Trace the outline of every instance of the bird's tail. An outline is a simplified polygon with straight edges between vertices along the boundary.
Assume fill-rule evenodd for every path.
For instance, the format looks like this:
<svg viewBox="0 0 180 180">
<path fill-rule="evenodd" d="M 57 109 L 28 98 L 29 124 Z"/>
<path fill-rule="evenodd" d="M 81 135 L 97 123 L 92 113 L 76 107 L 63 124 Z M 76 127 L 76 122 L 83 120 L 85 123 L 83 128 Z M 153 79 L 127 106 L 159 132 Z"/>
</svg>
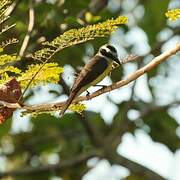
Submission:
<svg viewBox="0 0 180 180">
<path fill-rule="evenodd" d="M 71 92 L 71 93 L 68 99 L 65 104 L 62 108 L 61 113 L 60 111 L 60 116 L 63 116 L 65 112 L 70 105 L 73 100 L 77 94 L 77 92 Z"/>
</svg>

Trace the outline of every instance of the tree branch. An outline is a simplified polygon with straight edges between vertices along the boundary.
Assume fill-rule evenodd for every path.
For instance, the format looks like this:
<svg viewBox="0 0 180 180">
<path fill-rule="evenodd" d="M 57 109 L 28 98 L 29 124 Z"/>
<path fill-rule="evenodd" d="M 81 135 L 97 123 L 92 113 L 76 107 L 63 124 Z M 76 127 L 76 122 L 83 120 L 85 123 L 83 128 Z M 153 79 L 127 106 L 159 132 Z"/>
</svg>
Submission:
<svg viewBox="0 0 180 180">
<path fill-rule="evenodd" d="M 84 96 L 81 96 L 77 98 L 72 102 L 75 103 L 76 103 L 80 101 L 91 99 L 100 95 L 111 91 L 115 89 L 117 89 L 128 84 L 138 78 L 144 74 L 157 66 L 161 63 L 168 59 L 171 56 L 175 54 L 179 51 L 180 51 L 180 44 L 179 42 L 176 46 L 171 49 L 166 51 L 160 55 L 156 57 L 149 63 L 143 67 L 133 73 L 127 77 L 127 79 L 119 81 L 111 85 L 101 89 L 93 93 L 88 97 Z"/>
<path fill-rule="evenodd" d="M 102 144 L 102 139 L 101 135 L 94 125 L 93 124 L 93 123 L 89 121 L 88 117 L 86 116 L 85 111 L 83 115 L 84 116 L 77 114 L 77 115 L 81 123 L 85 129 L 85 131 L 89 138 L 92 144 L 96 146 L 97 147 L 101 146 Z M 61 78 L 59 84 L 61 84 L 63 88 L 65 94 L 69 95 L 70 94 L 70 90 L 68 86 L 62 77 Z"/>
<path fill-rule="evenodd" d="M 89 159 L 98 155 L 98 153 L 96 152 L 90 152 L 86 154 L 82 154 L 74 158 L 69 160 L 65 160 L 55 165 L 50 165 L 35 167 L 27 167 L 22 169 L 9 171 L 7 172 L 0 173 L 0 178 L 6 177 L 9 176 L 23 176 L 33 174 L 37 174 L 38 176 L 40 172 L 41 173 L 49 171 L 58 171 L 58 172 L 66 168 L 68 168 L 73 167 L 85 162 Z"/>
<path fill-rule="evenodd" d="M 159 180 L 165 180 L 165 178 L 164 178 L 153 171 L 139 164 L 120 155 L 113 151 L 110 150 L 106 153 L 102 153 L 102 151 L 91 152 L 77 156 L 78 157 L 69 160 L 65 160 L 55 165 L 50 165 L 35 167 L 27 167 L 22 169 L 9 171 L 7 172 L 0 173 L 0 178 L 3 178 L 9 176 L 15 177 L 16 176 L 26 176 L 31 174 L 35 175 L 40 173 L 49 172 L 47 171 L 59 172 L 67 168 L 69 168 L 74 167 L 86 162 L 89 159 L 95 157 L 105 158 L 111 162 L 113 164 L 118 164 L 123 166 L 127 168 L 133 173 L 138 175 L 147 177 L 148 179 Z"/>
<path fill-rule="evenodd" d="M 148 179 L 159 180 L 164 180 L 166 179 L 155 172 L 137 163 L 132 161 L 133 160 L 130 160 L 116 153 L 109 153 L 108 158 L 109 161 L 115 164 L 118 164 L 123 166 L 129 169 L 131 172 L 140 176 L 143 176 Z"/>
<path fill-rule="evenodd" d="M 134 123 L 140 119 L 138 118 L 142 118 L 144 114 L 146 114 L 146 116 L 149 111 L 155 110 L 154 107 L 149 107 L 146 112 L 143 112 L 143 114 L 135 120 L 133 121 L 129 120 L 126 113 L 133 105 L 133 101 L 134 91 L 137 80 L 137 79 L 132 83 L 134 83 L 131 90 L 131 94 L 128 102 L 126 102 L 124 109 L 123 107 L 124 111 L 122 112 L 125 112 L 120 121 L 114 121 L 112 125 L 112 132 L 109 133 L 109 137 L 107 138 L 107 142 L 111 143 L 113 148 L 116 149 L 119 144 L 120 144 L 121 140 L 121 138 L 125 132 L 133 130 L 135 128 L 135 124 Z M 173 29 L 173 35 L 169 37 L 165 41 L 159 42 L 152 48 L 149 54 L 152 54 L 155 56 L 159 53 L 163 44 L 169 40 L 174 36 L 180 33 L 180 30 L 178 29 Z M 177 100 L 176 102 L 173 102 L 167 105 L 162 107 L 160 106 L 155 106 L 156 109 L 168 108 L 172 105 L 174 105 L 178 104 Z M 138 69 L 140 68 L 143 63 L 143 60 L 148 54 L 139 57 L 138 65 Z"/>
<path fill-rule="evenodd" d="M 78 13 L 78 16 L 77 17 L 81 19 L 84 19 L 84 17 L 86 13 L 86 12 L 90 11 L 91 13 L 96 14 L 98 13 L 107 6 L 108 2 L 108 0 L 91 0 L 89 4 L 88 8 L 84 9 Z"/>
<path fill-rule="evenodd" d="M 16 9 L 18 5 L 22 0 L 18 0 L 14 1 L 6 11 L 4 14 L 6 17 L 10 16 L 15 10 Z"/>
<path fill-rule="evenodd" d="M 142 111 L 142 112 L 139 117 L 138 117 L 132 121 L 127 117 L 127 116 L 123 118 L 119 124 L 116 124 L 117 128 L 114 126 L 115 127 L 111 129 L 113 129 L 109 136 L 107 137 L 106 141 L 108 145 L 108 147 L 110 143 L 113 149 L 117 149 L 118 146 L 121 142 L 121 138 L 125 132 L 129 131 L 134 128 L 135 128 L 135 123 L 137 122 L 138 124 L 139 119 L 142 119 L 147 116 L 161 110 L 166 110 L 173 106 L 178 106 L 180 104 L 180 100 L 178 100 L 162 106 L 153 105 L 148 106 L 145 111 Z"/>
<path fill-rule="evenodd" d="M 26 50 L 27 49 L 31 34 L 32 31 L 34 26 L 35 16 L 34 9 L 32 4 L 32 0 L 30 0 L 29 9 L 29 22 L 27 32 L 22 44 L 19 54 L 20 58 L 21 58 L 23 57 Z"/>
<path fill-rule="evenodd" d="M 160 55 L 154 58 L 153 60 L 143 67 L 131 74 L 124 80 L 119 81 L 111 85 L 104 88 L 102 88 L 91 94 L 88 97 L 84 96 L 77 97 L 73 102 L 73 103 L 77 103 L 81 101 L 88 100 L 94 98 L 103 94 L 119 88 L 126 85 L 135 80 L 144 74 L 157 66 L 161 63 L 165 61 L 170 57 L 180 51 L 180 43 L 177 44 L 177 45 L 169 50 L 166 51 Z M 30 105 L 32 106 L 27 105 L 23 105 L 22 104 L 21 109 L 25 109 L 29 112 L 36 112 L 47 111 L 60 110 L 62 106 L 63 106 L 65 102 L 61 102 L 59 103 L 44 104 L 36 105 Z M 11 107 L 11 105 L 14 107 L 16 106 L 12 103 L 10 106 L 8 103 L 6 107 L 12 108 Z M 16 107 L 19 108 L 19 106 Z"/>
<path fill-rule="evenodd" d="M 88 134 L 89 138 L 90 139 L 92 144 L 97 147 L 99 147 L 103 145 L 103 139 L 101 134 L 97 129 L 92 122 L 89 121 L 85 115 L 81 116 L 82 115 L 78 115 L 81 121 L 81 122 L 85 129 L 87 134 Z"/>
</svg>

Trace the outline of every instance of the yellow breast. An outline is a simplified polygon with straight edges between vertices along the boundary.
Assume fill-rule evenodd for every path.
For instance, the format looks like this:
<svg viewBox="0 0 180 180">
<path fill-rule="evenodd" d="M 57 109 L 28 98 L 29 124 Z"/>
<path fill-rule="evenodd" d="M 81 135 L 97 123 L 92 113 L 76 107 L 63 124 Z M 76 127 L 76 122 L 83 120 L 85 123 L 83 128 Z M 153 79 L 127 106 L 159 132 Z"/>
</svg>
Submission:
<svg viewBox="0 0 180 180">
<path fill-rule="evenodd" d="M 78 91 L 78 95 L 79 95 L 83 92 L 87 90 L 88 88 L 97 84 L 101 81 L 107 76 L 108 76 L 110 72 L 112 69 L 112 64 L 109 64 L 105 71 L 93 81 L 87 85 L 81 88 L 79 92 Z"/>
</svg>

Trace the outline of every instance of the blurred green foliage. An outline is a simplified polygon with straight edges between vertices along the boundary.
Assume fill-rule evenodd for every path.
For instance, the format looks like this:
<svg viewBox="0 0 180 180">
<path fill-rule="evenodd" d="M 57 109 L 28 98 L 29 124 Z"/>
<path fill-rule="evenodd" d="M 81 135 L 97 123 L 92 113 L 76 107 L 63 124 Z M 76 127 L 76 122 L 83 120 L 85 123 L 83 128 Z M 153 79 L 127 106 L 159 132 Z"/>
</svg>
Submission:
<svg viewBox="0 0 180 180">
<path fill-rule="evenodd" d="M 22 170 L 26 167 L 40 168 L 46 165 L 52 165 L 51 163 L 64 161 L 90 151 L 95 151 L 101 149 L 111 148 L 113 142 L 108 141 L 116 129 L 121 128 L 116 132 L 130 133 L 134 134 L 137 129 L 142 129 L 146 126 L 150 129 L 146 133 L 156 142 L 164 144 L 170 151 L 175 152 L 180 148 L 180 143 L 179 138 L 176 132 L 179 125 L 176 119 L 169 114 L 169 108 L 155 108 L 160 106 L 154 102 L 158 101 L 154 95 L 151 102 L 144 102 L 133 94 L 131 99 L 117 103 L 113 102 L 109 97 L 107 100 L 117 106 L 117 110 L 111 124 L 106 124 L 100 113 L 88 111 L 84 113 L 85 122 L 75 113 L 68 113 L 61 118 L 48 114 L 42 114 L 32 117 L 27 124 L 27 130 L 23 130 L 13 131 L 15 125 L 20 123 L 17 118 L 7 120 L 4 124 L 0 126 L 0 157 L 6 158 L 5 169 L 6 171 L 14 169 Z M 116 10 L 110 9 L 110 0 L 109 5 L 102 6 L 101 10 L 94 14 L 92 12 L 92 17 L 100 17 L 89 22 L 90 19 L 84 13 L 90 13 L 88 8 L 91 0 L 65 0 L 47 1 L 43 0 L 37 1 L 23 1 L 19 0 L 16 8 L 12 14 L 10 19 L 4 23 L 11 24 L 16 23 L 16 26 L 2 35 L 0 40 L 2 41 L 8 38 L 17 38 L 20 42 L 4 50 L 6 54 L 18 53 L 20 49 L 27 30 L 28 22 L 28 15 L 29 3 L 32 3 L 35 13 L 35 26 L 31 34 L 31 38 L 26 51 L 26 56 L 19 62 L 14 65 L 25 70 L 34 60 L 30 59 L 28 55 L 35 52 L 43 47 L 41 44 L 45 41 L 51 41 L 58 36 L 73 28 L 80 28 L 94 22 L 101 21 L 124 14 L 129 14 L 130 18 L 135 16 L 134 10 L 127 8 L 121 3 L 125 0 L 116 1 L 120 3 Z M 139 1 L 133 7 L 142 6 L 145 14 L 128 27 L 122 26 L 120 28 L 124 35 L 131 30 L 132 27 L 138 26 L 143 29 L 147 36 L 150 49 L 151 50 L 159 46 L 160 41 L 157 37 L 160 32 L 167 28 L 171 29 L 173 34 L 173 28 L 169 28 L 167 24 L 167 20 L 165 16 L 170 0 L 151 0 Z M 96 52 L 101 45 L 108 42 L 110 38 L 107 37 L 103 38 L 99 38 L 83 44 L 70 47 L 53 56 L 52 61 L 57 63 L 61 66 L 68 64 L 77 71 L 77 67 L 84 65 L 83 57 L 92 56 L 87 53 L 87 47 L 94 47 L 92 54 Z M 55 176 L 59 176 L 66 180 L 73 179 L 71 180 L 80 179 L 88 172 L 89 168 L 85 162 L 59 171 L 49 170 L 45 172 L 28 173 L 28 175 L 14 176 L 13 179 L 18 180 L 30 180 L 34 179 L 43 180 L 50 179 Z M 156 76 L 160 74 L 160 68 L 156 68 L 148 74 L 147 83 L 151 92 L 155 94 L 155 90 L 156 86 L 152 86 L 149 82 Z M 125 73 L 124 68 L 116 69 L 110 77 L 112 82 L 116 82 L 122 78 Z M 131 109 L 135 109 L 142 115 L 140 124 L 138 120 L 134 121 L 130 120 L 127 115 Z M 131 173 L 127 178 L 132 180 L 141 179 L 147 179 L 145 175 Z M 119 45 L 130 54 L 133 47 L 126 42 Z M 64 94 L 68 95 L 65 87 L 60 84 L 58 94 L 61 88 L 60 95 Z M 88 123 L 93 126 L 99 137 L 92 138 L 93 131 L 89 127 Z M 161 47 L 155 52 L 150 52 L 155 55 L 161 54 Z M 55 155 L 55 160 L 51 162 L 51 155 Z M 101 143 L 97 146 L 98 138 L 100 138 Z M 33 88 L 32 91 L 32 97 L 36 92 Z M 169 71 L 167 65 L 165 71 Z M 93 103 L 92 99 L 89 103 Z M 152 111 L 152 106 L 155 107 Z"/>
</svg>

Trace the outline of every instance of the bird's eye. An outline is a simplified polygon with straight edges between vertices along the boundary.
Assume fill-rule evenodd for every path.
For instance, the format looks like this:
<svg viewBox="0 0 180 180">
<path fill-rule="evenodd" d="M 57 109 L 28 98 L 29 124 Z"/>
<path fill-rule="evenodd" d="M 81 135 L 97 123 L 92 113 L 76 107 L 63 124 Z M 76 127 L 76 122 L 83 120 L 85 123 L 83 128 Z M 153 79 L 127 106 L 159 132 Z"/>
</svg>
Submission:
<svg viewBox="0 0 180 180">
<path fill-rule="evenodd" d="M 115 53 L 117 52 L 115 48 L 113 46 L 109 45 L 107 45 L 107 48 L 111 51 Z"/>
<path fill-rule="evenodd" d="M 109 56 L 106 54 L 108 54 L 105 49 L 100 49 L 101 54 L 104 56 Z"/>
<path fill-rule="evenodd" d="M 117 55 L 113 55 L 117 53 L 112 53 L 112 51 L 107 52 L 105 49 L 100 49 L 100 53 L 104 56 L 112 59 L 116 58 Z"/>
</svg>

